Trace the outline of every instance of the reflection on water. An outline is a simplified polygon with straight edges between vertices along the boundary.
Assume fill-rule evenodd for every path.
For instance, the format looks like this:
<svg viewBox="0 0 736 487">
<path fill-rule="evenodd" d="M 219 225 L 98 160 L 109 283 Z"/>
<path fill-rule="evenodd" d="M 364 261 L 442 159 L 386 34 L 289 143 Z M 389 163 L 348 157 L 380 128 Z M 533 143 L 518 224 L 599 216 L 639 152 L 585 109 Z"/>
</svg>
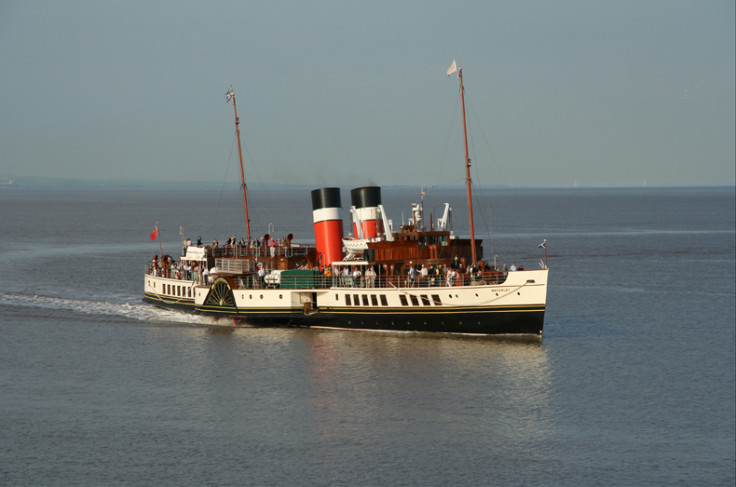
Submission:
<svg viewBox="0 0 736 487">
<path fill-rule="evenodd" d="M 420 442 L 428 434 L 439 434 L 452 443 L 463 435 L 470 444 L 484 445 L 491 440 L 535 443 L 544 438 L 549 427 L 545 412 L 548 406 L 550 372 L 544 345 L 539 341 L 455 337 L 414 334 L 392 334 L 292 329 L 249 329 L 222 327 L 161 327 L 148 329 L 151 345 L 172 358 L 179 357 L 189 379 L 196 379 L 189 393 L 196 394 L 199 405 L 209 403 L 212 395 L 221 395 L 224 387 L 240 409 L 267 409 L 272 414 L 281 411 L 289 417 L 265 417 L 266 422 L 294 427 L 309 441 L 343 444 L 359 438 L 375 440 L 401 433 Z M 223 405 L 209 404 L 216 409 Z"/>
</svg>

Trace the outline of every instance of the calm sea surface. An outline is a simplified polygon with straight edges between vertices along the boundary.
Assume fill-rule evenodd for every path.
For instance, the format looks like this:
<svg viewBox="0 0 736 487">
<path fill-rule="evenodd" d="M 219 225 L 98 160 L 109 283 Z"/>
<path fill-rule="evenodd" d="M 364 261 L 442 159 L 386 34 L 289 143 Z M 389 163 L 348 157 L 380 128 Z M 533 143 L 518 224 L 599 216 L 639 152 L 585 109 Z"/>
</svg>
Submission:
<svg viewBox="0 0 736 487">
<path fill-rule="evenodd" d="M 536 245 L 547 238 L 551 275 L 543 340 L 522 340 L 414 334 L 239 328 L 218 325 L 210 320 L 156 309 L 141 303 L 144 265 L 159 248 L 148 236 L 158 220 L 165 252 L 177 256 L 183 235 L 208 241 L 244 234 L 238 191 L 37 191 L 0 188 L 0 485 L 131 485 L 446 486 L 450 485 L 549 486 L 734 486 L 735 477 L 735 202 L 733 188 L 494 190 L 478 196 L 476 229 L 483 236 L 494 235 L 492 251 L 485 242 L 485 259 L 534 268 L 545 255 Z M 253 191 L 249 197 L 254 235 L 295 233 L 297 241 L 312 241 L 309 191 Z M 461 192 L 437 191 L 428 194 L 424 206 L 437 219 L 446 200 L 454 203 L 454 230 L 464 235 L 468 226 Z M 396 226 L 409 216 L 409 202 L 418 202 L 418 189 L 384 189 L 384 204 Z M 344 206 L 349 200 L 349 188 L 343 188 Z"/>
</svg>

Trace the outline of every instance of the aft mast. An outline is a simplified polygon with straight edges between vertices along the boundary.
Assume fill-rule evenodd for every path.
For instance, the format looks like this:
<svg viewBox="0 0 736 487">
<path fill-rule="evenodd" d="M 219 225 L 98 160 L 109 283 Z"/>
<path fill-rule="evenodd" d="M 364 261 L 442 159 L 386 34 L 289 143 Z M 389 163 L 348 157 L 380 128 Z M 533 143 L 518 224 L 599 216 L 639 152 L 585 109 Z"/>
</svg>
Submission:
<svg viewBox="0 0 736 487">
<path fill-rule="evenodd" d="M 231 84 L 228 91 L 226 94 L 226 101 L 228 102 L 232 99 L 235 120 L 236 136 L 237 137 L 241 177 L 241 185 L 243 197 L 246 225 L 247 239 L 248 243 L 251 243 L 249 218 L 247 204 L 246 187 L 244 177 L 244 170 L 243 166 L 241 145 L 239 129 L 239 119 L 237 115 L 235 96 Z"/>
<path fill-rule="evenodd" d="M 469 215 L 472 256 L 472 263 L 474 266 L 477 262 L 476 255 L 476 243 L 474 233 L 474 223 L 472 203 L 470 164 L 471 166 L 469 155 L 467 134 L 466 121 L 466 114 L 464 98 L 464 92 L 462 68 L 458 68 L 455 59 L 447 72 L 448 76 L 457 71 L 459 78 L 463 120 L 464 140 L 465 153 L 467 192 Z"/>
</svg>

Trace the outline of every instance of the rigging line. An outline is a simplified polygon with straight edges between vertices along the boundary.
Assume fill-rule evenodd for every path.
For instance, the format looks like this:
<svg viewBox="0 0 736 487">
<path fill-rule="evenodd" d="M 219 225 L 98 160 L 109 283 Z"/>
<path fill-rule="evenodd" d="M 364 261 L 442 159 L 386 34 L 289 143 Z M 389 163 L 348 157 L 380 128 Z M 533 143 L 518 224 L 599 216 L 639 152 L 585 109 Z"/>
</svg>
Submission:
<svg viewBox="0 0 736 487">
<path fill-rule="evenodd" d="M 472 154 L 471 161 L 471 166 L 473 169 L 475 174 L 475 178 L 471 178 L 471 185 L 473 189 L 473 199 L 481 214 L 482 217 L 485 209 L 481 204 L 481 197 L 485 200 L 489 199 L 480 183 L 481 179 L 480 175 L 479 166 L 480 166 L 477 162 L 477 153 L 474 142 L 473 125 L 469 123 L 467 129 L 469 141 L 469 150 Z M 482 218 L 483 225 L 487 223 L 485 218 Z M 466 91 L 466 100 L 469 98 Z M 488 230 L 487 225 L 485 230 Z"/>
<path fill-rule="evenodd" d="M 251 221 L 255 221 L 256 226 L 260 223 L 262 226 L 264 221 L 275 221 L 271 214 L 266 210 L 263 209 L 269 207 L 266 205 L 255 205 L 254 208 L 255 218 L 251 218 Z M 255 159 L 250 152 L 247 144 L 243 143 L 244 148 L 247 156 L 246 160 L 251 162 L 250 168 L 254 171 L 258 185 L 259 185 L 261 190 L 265 191 L 265 184 L 256 164 L 255 163 Z"/>
<path fill-rule="evenodd" d="M 229 170 L 233 156 L 236 139 L 237 135 L 234 135 L 228 160 L 220 190 L 220 191 L 216 208 L 214 221 L 219 221 L 219 213 L 222 206 L 222 201 L 224 192 L 224 188 L 228 178 Z"/>
<path fill-rule="evenodd" d="M 442 175 L 442 170 L 446 162 L 446 159 L 451 137 L 453 132 L 453 128 L 455 125 L 454 121 L 456 118 L 458 110 L 460 103 L 460 97 L 458 96 L 455 99 L 455 103 L 452 115 L 450 119 L 448 131 L 442 156 L 440 162 L 439 168 L 436 180 L 438 184 Z M 458 93 L 459 95 L 459 87 L 458 89 Z"/>
<path fill-rule="evenodd" d="M 476 113 L 473 106 L 471 105 L 470 111 L 478 126 L 485 142 L 489 150 L 493 161 L 501 176 L 502 182 L 504 184 L 508 184 L 501 168 L 500 164 L 499 164 L 492 146 L 489 141 L 488 137 L 483 129 L 483 127 L 480 123 L 479 118 Z"/>
<path fill-rule="evenodd" d="M 496 250 L 491 233 L 490 221 L 491 215 L 490 213 L 491 209 L 490 203 L 491 199 L 488 193 L 489 188 L 484 188 L 481 182 L 481 178 L 479 168 L 480 164 L 477 163 L 477 151 L 474 142 L 473 126 L 469 123 L 468 130 L 470 150 L 473 156 L 471 160 L 474 171 L 474 178 L 470 181 L 473 188 L 473 198 L 480 217 L 480 226 L 484 229 L 488 239 L 490 253 L 490 257 L 486 257 L 486 260 L 493 259 Z M 470 103 L 471 108 L 471 112 L 477 125 L 481 128 L 481 133 L 485 136 L 478 117 L 472 109 L 473 103 Z M 486 213 L 486 206 L 481 203 L 488 202 L 488 209 L 489 213 Z M 469 98 L 466 90 L 466 99 Z"/>
<path fill-rule="evenodd" d="M 489 244 L 491 252 L 491 259 L 495 253 L 495 246 L 492 239 L 490 223 L 491 214 L 486 214 L 486 206 L 481 203 L 481 197 L 485 202 L 489 202 L 488 211 L 491 211 L 490 203 L 491 199 L 489 195 L 490 188 L 485 188 L 480 184 L 481 178 L 479 168 L 480 164 L 474 164 L 475 179 L 471 182 L 474 189 L 473 196 L 481 215 L 481 224 L 484 228 L 488 237 Z M 488 138 L 485 132 L 478 116 L 474 109 L 474 103 L 469 103 L 472 117 L 478 127 L 489 150 L 494 163 L 500 174 L 503 184 L 507 184 L 505 177 L 498 162 L 492 147 L 488 141 Z M 468 129 L 470 144 L 475 161 L 477 155 L 471 123 Z M 470 98 L 466 88 L 466 99 Z"/>
</svg>

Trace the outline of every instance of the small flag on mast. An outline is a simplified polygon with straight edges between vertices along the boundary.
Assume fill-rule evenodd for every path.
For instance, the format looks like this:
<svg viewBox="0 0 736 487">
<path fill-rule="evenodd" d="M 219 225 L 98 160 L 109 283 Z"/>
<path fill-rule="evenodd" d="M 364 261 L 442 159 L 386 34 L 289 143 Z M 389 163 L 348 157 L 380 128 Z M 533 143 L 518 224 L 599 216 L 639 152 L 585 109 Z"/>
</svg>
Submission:
<svg viewBox="0 0 736 487">
<path fill-rule="evenodd" d="M 457 72 L 457 65 L 455 60 L 454 59 L 451 65 L 447 70 L 446 72 L 447 76 L 449 76 L 454 73 Z"/>
<path fill-rule="evenodd" d="M 226 102 L 228 102 L 234 97 L 234 93 L 232 87 L 232 85 L 230 85 L 229 89 L 226 93 Z"/>
<path fill-rule="evenodd" d="M 150 235 L 151 240 L 156 240 L 156 239 L 158 235 L 158 226 L 156 225 L 153 231 Z"/>
<path fill-rule="evenodd" d="M 542 248 L 546 249 L 546 238 L 543 242 L 538 245 L 538 248 Z"/>
</svg>

